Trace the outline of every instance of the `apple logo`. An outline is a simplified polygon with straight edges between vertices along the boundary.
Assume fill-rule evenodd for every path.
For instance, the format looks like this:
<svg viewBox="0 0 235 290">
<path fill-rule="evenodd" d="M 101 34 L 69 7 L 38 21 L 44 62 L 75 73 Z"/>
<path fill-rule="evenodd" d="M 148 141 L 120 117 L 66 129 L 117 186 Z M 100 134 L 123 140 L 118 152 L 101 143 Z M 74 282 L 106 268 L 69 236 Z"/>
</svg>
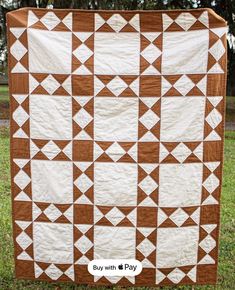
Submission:
<svg viewBox="0 0 235 290">
<path fill-rule="evenodd" d="M 121 263 L 119 266 L 118 264 L 118 269 L 121 270 L 123 270 L 123 265 Z"/>
</svg>

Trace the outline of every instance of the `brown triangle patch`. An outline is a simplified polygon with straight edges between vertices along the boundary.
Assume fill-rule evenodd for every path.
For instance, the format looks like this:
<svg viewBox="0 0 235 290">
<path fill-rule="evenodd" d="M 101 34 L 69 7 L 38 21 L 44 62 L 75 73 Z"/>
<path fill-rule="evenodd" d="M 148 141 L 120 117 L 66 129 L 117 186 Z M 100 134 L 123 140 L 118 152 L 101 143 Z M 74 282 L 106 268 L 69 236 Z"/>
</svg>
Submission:
<svg viewBox="0 0 235 290">
<path fill-rule="evenodd" d="M 95 160 L 98 162 L 113 162 L 113 160 L 105 153 L 104 153 Z"/>
<path fill-rule="evenodd" d="M 44 140 L 36 139 L 32 139 L 32 140 L 36 146 L 40 149 L 41 149 L 50 141 L 48 140 Z"/>
<path fill-rule="evenodd" d="M 145 238 L 145 237 L 137 228 L 136 235 L 136 245 L 138 246 Z"/>
<path fill-rule="evenodd" d="M 136 259 L 140 261 L 144 260 L 145 258 L 145 256 L 138 250 L 136 250 Z"/>
<path fill-rule="evenodd" d="M 77 137 L 75 136 L 80 133 L 82 130 L 80 126 L 73 120 L 72 125 L 73 123 L 73 137 Z"/>
<path fill-rule="evenodd" d="M 86 191 L 85 195 L 93 204 L 94 195 L 93 190 L 93 186 L 88 190 Z"/>
<path fill-rule="evenodd" d="M 65 216 L 61 215 L 58 219 L 57 218 L 55 222 L 58 223 L 70 223 L 70 222 Z"/>
<path fill-rule="evenodd" d="M 43 213 L 39 215 L 35 221 L 40 221 L 43 222 L 41 221 L 46 222 L 51 222 L 51 220 Z"/>
<path fill-rule="evenodd" d="M 93 34 L 83 43 L 92 51 L 94 51 L 94 34 Z"/>
<path fill-rule="evenodd" d="M 93 98 L 91 99 L 85 104 L 83 108 L 91 115 L 93 116 L 94 114 L 94 99 Z"/>
<path fill-rule="evenodd" d="M 215 58 L 211 55 L 212 54 L 208 52 L 208 63 L 207 70 L 209 71 L 217 62 Z"/>
<path fill-rule="evenodd" d="M 73 54 L 72 57 L 72 72 L 76 71 L 82 64 Z"/>
<path fill-rule="evenodd" d="M 183 144 L 187 146 L 191 151 L 193 151 L 203 142 L 184 142 Z"/>
<path fill-rule="evenodd" d="M 140 47 L 141 51 L 142 51 L 152 43 L 146 38 L 146 37 L 141 34 L 140 38 L 141 36 L 141 49 Z"/>
<path fill-rule="evenodd" d="M 62 22 L 60 22 L 56 27 L 51 30 L 53 31 L 70 31 L 66 25 Z"/>
<path fill-rule="evenodd" d="M 162 145 L 170 152 L 174 150 L 180 143 L 181 142 L 162 142 Z"/>
<path fill-rule="evenodd" d="M 113 225 L 106 217 L 104 217 L 100 219 L 96 224 L 97 225 L 114 226 Z"/>
<path fill-rule="evenodd" d="M 93 138 L 93 129 L 94 125 L 93 127 L 93 121 L 91 121 L 84 129 L 85 132 L 89 135 L 90 135 L 91 138 Z"/>
<path fill-rule="evenodd" d="M 74 35 L 76 34 L 72 34 L 72 49 L 73 51 L 79 47 L 83 42 L 78 38 Z"/>
<path fill-rule="evenodd" d="M 28 53 L 27 53 L 21 58 L 20 62 L 25 68 L 27 71 L 29 66 L 28 61 Z"/>
<path fill-rule="evenodd" d="M 195 30 L 208 29 L 206 26 L 199 21 L 197 20 L 190 28 L 189 30 Z"/>
<path fill-rule="evenodd" d="M 208 99 L 206 101 L 205 116 L 206 118 L 208 116 L 210 112 L 214 109 L 214 107 Z"/>
<path fill-rule="evenodd" d="M 206 256 L 206 253 L 199 245 L 198 250 L 198 261 L 199 263 L 201 259 Z"/>
<path fill-rule="evenodd" d="M 184 29 L 175 22 L 173 22 L 165 31 L 165 32 L 174 31 L 184 31 Z"/>
<path fill-rule="evenodd" d="M 128 162 L 132 163 L 136 161 L 130 156 L 130 155 L 126 153 L 127 154 L 125 154 L 117 161 L 122 162 Z"/>
<path fill-rule="evenodd" d="M 176 88 L 172 87 L 165 93 L 164 97 L 165 96 L 182 96 L 182 95 Z"/>
<path fill-rule="evenodd" d="M 29 98 L 27 97 L 22 103 L 21 105 L 24 110 L 29 114 Z"/>
<path fill-rule="evenodd" d="M 165 220 L 160 226 L 161 227 L 177 227 L 177 225 L 169 218 Z"/>
<path fill-rule="evenodd" d="M 135 27 L 131 26 L 128 22 L 120 31 L 121 32 L 137 32 L 136 28 L 135 30 L 134 28 Z"/>
<path fill-rule="evenodd" d="M 128 85 L 129 85 L 138 78 L 135 76 L 120 76 L 121 79 Z"/>
<path fill-rule="evenodd" d="M 127 217 L 125 217 L 120 223 L 119 222 L 117 226 L 131 226 L 129 227 L 133 226 L 133 225 Z"/>
<path fill-rule="evenodd" d="M 185 95 L 188 96 L 204 96 L 204 93 L 196 86 L 195 86 Z"/>
<path fill-rule="evenodd" d="M 140 204 L 147 196 L 139 187 L 138 189 L 138 193 L 137 204 Z"/>
<path fill-rule="evenodd" d="M 99 141 L 96 141 L 96 143 L 104 150 L 102 151 L 106 151 L 114 142 Z"/>
<path fill-rule="evenodd" d="M 218 35 L 216 35 L 213 31 L 209 30 L 209 49 L 220 39 Z"/>
<path fill-rule="evenodd" d="M 52 141 L 62 150 L 70 143 L 70 141 L 60 140 L 54 140 L 56 141 Z"/>
<path fill-rule="evenodd" d="M 48 75 L 48 74 L 35 73 L 31 73 L 31 74 L 33 77 L 34 78 L 40 83 L 49 76 Z"/>
<path fill-rule="evenodd" d="M 96 32 L 115 32 L 115 30 L 114 30 L 106 23 L 102 25 Z"/>
<path fill-rule="evenodd" d="M 40 21 L 39 21 L 34 24 L 29 27 L 32 28 L 42 30 L 48 30 L 46 26 Z"/>
<path fill-rule="evenodd" d="M 213 130 L 210 125 L 206 122 L 204 124 L 204 138 L 206 138 Z"/>
<path fill-rule="evenodd" d="M 115 97 L 115 95 L 106 87 L 102 89 L 97 95 L 98 96 L 106 96 L 110 97 L 111 96 Z"/>
<path fill-rule="evenodd" d="M 143 167 L 138 166 L 138 183 L 140 183 L 148 174 L 141 168 Z"/>
<path fill-rule="evenodd" d="M 82 257 L 83 255 L 78 249 L 74 247 L 74 255 L 75 261 L 76 261 Z"/>
<path fill-rule="evenodd" d="M 139 100 L 139 118 L 142 116 L 149 110 L 148 106 L 145 105 L 142 101 L 143 100 Z"/>
<path fill-rule="evenodd" d="M 178 208 L 170 208 L 164 207 L 166 208 L 161 208 L 162 211 L 168 216 L 169 216 L 174 213 L 177 209 Z"/>
<path fill-rule="evenodd" d="M 162 50 L 163 38 L 163 34 L 161 33 L 152 43 L 156 46 L 161 50 Z"/>
<path fill-rule="evenodd" d="M 161 70 L 162 58 L 162 56 L 160 56 L 153 62 L 152 66 L 153 64 L 154 68 L 156 68 L 159 72 L 160 74 Z"/>
<path fill-rule="evenodd" d="M 156 251 L 155 250 L 146 258 L 154 265 L 155 265 L 156 261 Z"/>
<path fill-rule="evenodd" d="M 110 211 L 112 210 L 112 207 L 108 206 L 97 206 L 97 208 L 101 211 L 103 215 L 105 215 Z"/>
<path fill-rule="evenodd" d="M 151 108 L 152 111 L 159 116 L 160 116 L 161 112 L 161 100 L 159 99 Z"/>
<path fill-rule="evenodd" d="M 61 86 L 52 94 L 54 95 L 69 96 L 70 94 Z"/>
<path fill-rule="evenodd" d="M 38 87 L 31 92 L 31 94 L 39 94 L 48 95 L 48 93 L 40 84 Z"/>
<path fill-rule="evenodd" d="M 182 76 L 183 75 L 164 75 L 164 78 L 173 86 Z"/>
<path fill-rule="evenodd" d="M 31 244 L 25 251 L 32 259 L 34 257 L 33 244 Z"/>
<path fill-rule="evenodd" d="M 153 191 L 149 196 L 157 205 L 158 203 L 158 189 L 157 189 Z"/>
<path fill-rule="evenodd" d="M 167 276 L 170 272 L 173 272 L 171 271 L 175 269 L 173 268 L 160 268 L 162 269 L 157 269 L 159 270 L 165 275 Z M 172 284 L 171 280 L 170 283 L 171 284 Z"/>
<path fill-rule="evenodd" d="M 157 238 L 156 234 L 156 230 L 155 230 L 148 236 L 148 240 L 152 242 L 154 246 L 155 244 L 156 246 L 156 236 Z"/>
<path fill-rule="evenodd" d="M 48 159 L 41 151 L 37 153 L 34 157 L 34 159 L 48 160 Z"/>
<path fill-rule="evenodd" d="M 205 74 L 188 74 L 187 77 L 193 82 L 194 82 L 195 85 L 199 82 L 204 78 Z"/>
<path fill-rule="evenodd" d="M 29 136 L 30 134 L 29 119 L 22 125 L 21 129 Z"/>
<path fill-rule="evenodd" d="M 184 226 L 191 226 L 198 225 L 190 218 L 189 218 L 182 224 L 182 228 Z"/>
<path fill-rule="evenodd" d="M 23 168 L 23 169 L 25 172 L 26 173 L 30 176 L 31 176 L 30 162 L 28 162 Z"/>
<path fill-rule="evenodd" d="M 127 88 L 118 96 L 123 97 L 130 97 L 137 96 L 129 87 Z"/>
<path fill-rule="evenodd" d="M 97 78 L 102 82 L 103 82 L 104 85 L 106 85 L 115 77 L 112 75 L 96 75 Z"/>
<path fill-rule="evenodd" d="M 89 260 L 93 260 L 93 247 L 89 250 L 88 249 L 88 253 L 87 251 L 85 255 Z"/>
<path fill-rule="evenodd" d="M 88 70 L 92 73 L 94 69 L 94 55 L 93 55 L 85 61 L 84 64 Z"/>
<path fill-rule="evenodd" d="M 143 124 L 139 122 L 138 135 L 138 139 L 142 138 L 148 131 L 148 130 Z"/>
<path fill-rule="evenodd" d="M 195 283 L 196 282 L 192 280 L 187 276 L 183 277 L 183 278 L 180 282 L 180 284 L 192 284 L 192 281 Z"/>
<path fill-rule="evenodd" d="M 32 196 L 31 185 L 31 183 L 29 183 L 24 190 L 24 192 L 27 194 L 25 195 L 29 195 L 28 196 L 31 200 Z"/>
<path fill-rule="evenodd" d="M 143 73 L 150 65 L 150 64 L 145 58 L 140 55 L 140 73 Z"/>
</svg>

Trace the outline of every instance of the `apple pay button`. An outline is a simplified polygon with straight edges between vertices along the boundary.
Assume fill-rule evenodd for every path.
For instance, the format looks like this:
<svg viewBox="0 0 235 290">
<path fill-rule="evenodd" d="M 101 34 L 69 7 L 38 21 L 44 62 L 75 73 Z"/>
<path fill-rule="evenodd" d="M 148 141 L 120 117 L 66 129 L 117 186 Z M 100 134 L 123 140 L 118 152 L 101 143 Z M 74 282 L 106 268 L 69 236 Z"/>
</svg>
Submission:
<svg viewBox="0 0 235 290">
<path fill-rule="evenodd" d="M 92 275 L 97 276 L 135 276 L 141 273 L 142 269 L 142 264 L 138 260 L 132 259 L 95 259 L 97 260 L 92 260 L 88 265 L 88 270 Z"/>
</svg>

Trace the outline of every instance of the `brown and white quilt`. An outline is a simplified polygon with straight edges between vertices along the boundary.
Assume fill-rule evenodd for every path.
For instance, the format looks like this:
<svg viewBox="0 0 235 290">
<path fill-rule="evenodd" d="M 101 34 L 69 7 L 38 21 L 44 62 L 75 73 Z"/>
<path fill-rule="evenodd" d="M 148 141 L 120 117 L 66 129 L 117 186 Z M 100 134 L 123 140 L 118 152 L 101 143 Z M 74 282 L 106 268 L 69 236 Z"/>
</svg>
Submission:
<svg viewBox="0 0 235 290">
<path fill-rule="evenodd" d="M 219 216 L 223 153 L 224 114 L 226 73 L 226 22 L 209 9 L 170 11 L 96 11 L 35 9 L 27 8 L 8 13 L 9 76 L 11 100 L 11 161 L 13 218 L 16 278 L 104 285 L 135 285 L 216 284 L 218 257 Z M 137 277 L 95 277 L 88 273 L 87 266 L 92 259 L 137 259 L 142 263 L 143 271 Z"/>
</svg>

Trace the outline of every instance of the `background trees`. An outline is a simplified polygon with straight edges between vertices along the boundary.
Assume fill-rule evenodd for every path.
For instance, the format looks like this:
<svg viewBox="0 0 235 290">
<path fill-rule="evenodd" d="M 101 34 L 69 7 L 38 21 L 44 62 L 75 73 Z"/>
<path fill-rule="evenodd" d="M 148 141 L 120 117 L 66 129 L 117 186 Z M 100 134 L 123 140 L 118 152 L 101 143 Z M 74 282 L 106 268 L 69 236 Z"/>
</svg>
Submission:
<svg viewBox="0 0 235 290">
<path fill-rule="evenodd" d="M 1 67 L 3 71 L 6 63 L 6 49 L 5 26 L 5 15 L 7 11 L 15 9 L 19 7 L 45 7 L 49 4 L 53 4 L 54 8 L 63 8 L 86 9 L 103 9 L 138 10 L 136 9 L 145 10 L 150 9 L 154 10 L 167 9 L 184 9 L 210 7 L 218 14 L 228 21 L 228 85 L 227 87 L 229 95 L 235 95 L 235 85 L 232 81 L 235 77 L 235 5 L 235 1 L 231 0 L 0 0 L 0 22 L 1 20 L 0 29 L 0 62 L 2 62 Z"/>
</svg>

